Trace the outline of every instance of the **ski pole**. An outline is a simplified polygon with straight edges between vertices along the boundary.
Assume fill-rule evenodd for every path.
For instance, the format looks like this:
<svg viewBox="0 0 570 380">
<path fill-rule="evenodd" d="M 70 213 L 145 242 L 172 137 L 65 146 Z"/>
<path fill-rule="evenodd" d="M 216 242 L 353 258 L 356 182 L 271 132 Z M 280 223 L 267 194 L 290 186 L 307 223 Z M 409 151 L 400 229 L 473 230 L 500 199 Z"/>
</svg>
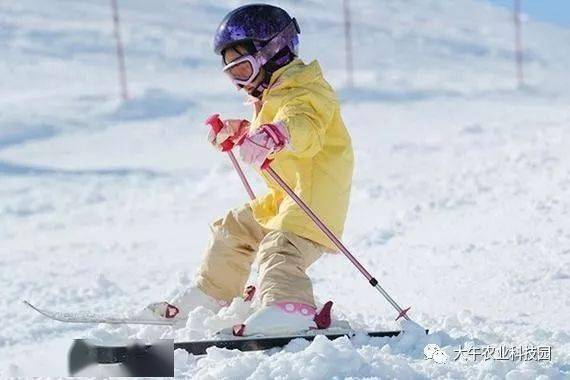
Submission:
<svg viewBox="0 0 570 380">
<path fill-rule="evenodd" d="M 395 308 L 398 313 L 397 320 L 403 317 L 407 320 L 410 320 L 407 314 L 411 307 L 402 309 L 396 302 L 383 288 L 379 283 L 366 269 L 350 252 L 338 238 L 334 234 L 318 217 L 310 208 L 288 185 L 270 166 L 271 160 L 267 159 L 262 166 L 262 170 L 266 170 L 273 179 L 303 210 L 321 230 L 339 249 L 364 276 L 373 287 L 377 289 L 386 300 Z M 222 143 L 222 150 L 227 152 L 251 199 L 255 199 L 255 196 L 243 172 L 232 151 L 234 145 L 231 141 L 227 140 Z M 216 134 L 221 130 L 223 124 L 217 113 L 206 120 L 206 124 L 211 126 Z"/>
<path fill-rule="evenodd" d="M 374 288 L 376 288 L 387 301 L 395 308 L 398 313 L 398 315 L 395 320 L 403 317 L 407 320 L 410 320 L 407 314 L 411 307 L 404 309 L 401 308 L 396 302 L 382 287 L 378 282 L 350 252 L 344 245 L 335 235 L 319 218 L 309 207 L 270 166 L 271 160 L 266 160 L 262 167 L 279 185 L 303 210 L 321 230 L 339 249 L 364 276 Z"/>
<path fill-rule="evenodd" d="M 245 175 L 233 153 L 232 149 L 234 146 L 233 142 L 228 139 L 221 144 L 223 151 L 227 152 L 228 155 L 245 188 L 251 200 L 253 200 L 256 198 L 254 193 Z M 215 134 L 218 134 L 223 127 L 223 123 L 218 114 L 214 114 L 205 121 L 205 124 L 211 126 Z"/>
</svg>

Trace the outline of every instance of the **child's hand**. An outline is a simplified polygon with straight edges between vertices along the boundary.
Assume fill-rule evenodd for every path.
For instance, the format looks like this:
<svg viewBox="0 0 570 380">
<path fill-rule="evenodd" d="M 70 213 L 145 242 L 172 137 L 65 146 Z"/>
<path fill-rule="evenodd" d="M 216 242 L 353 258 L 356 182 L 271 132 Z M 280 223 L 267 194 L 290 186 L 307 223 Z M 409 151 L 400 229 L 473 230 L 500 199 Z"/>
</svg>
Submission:
<svg viewBox="0 0 570 380">
<path fill-rule="evenodd" d="M 208 141 L 215 147 L 219 150 L 223 150 L 222 144 L 227 140 L 231 141 L 235 145 L 239 145 L 248 133 L 250 123 L 246 120 L 231 119 L 227 120 L 224 120 L 222 129 L 217 133 L 210 127 L 208 135 Z"/>
<path fill-rule="evenodd" d="M 271 154 L 281 151 L 289 143 L 289 134 L 287 128 L 281 123 L 277 123 L 275 124 L 265 124 L 255 131 L 247 135 L 240 146 L 240 156 L 244 162 L 248 163 L 260 168 Z"/>
</svg>

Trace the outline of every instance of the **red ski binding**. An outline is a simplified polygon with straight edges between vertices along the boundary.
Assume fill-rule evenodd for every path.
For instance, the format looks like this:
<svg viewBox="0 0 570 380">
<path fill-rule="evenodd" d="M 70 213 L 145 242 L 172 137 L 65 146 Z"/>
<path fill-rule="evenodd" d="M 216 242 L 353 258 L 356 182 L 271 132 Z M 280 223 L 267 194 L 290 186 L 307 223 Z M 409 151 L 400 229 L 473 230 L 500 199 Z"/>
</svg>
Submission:
<svg viewBox="0 0 570 380">
<path fill-rule="evenodd" d="M 167 303 L 166 304 L 165 317 L 168 319 L 174 318 L 175 316 L 179 314 L 180 311 L 179 308 L 174 305 Z"/>
<path fill-rule="evenodd" d="M 333 304 L 332 300 L 325 303 L 325 304 L 319 312 L 315 315 L 314 320 L 316 324 L 318 329 L 326 329 L 330 327 L 332 320 L 331 315 L 331 311 Z"/>
</svg>

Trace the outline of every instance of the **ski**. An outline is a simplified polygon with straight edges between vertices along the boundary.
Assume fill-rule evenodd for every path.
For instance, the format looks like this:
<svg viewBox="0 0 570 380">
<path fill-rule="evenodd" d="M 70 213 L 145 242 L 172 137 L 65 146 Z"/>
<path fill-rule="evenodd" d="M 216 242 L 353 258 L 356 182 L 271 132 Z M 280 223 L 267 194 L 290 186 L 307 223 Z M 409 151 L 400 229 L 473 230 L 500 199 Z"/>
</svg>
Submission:
<svg viewBox="0 0 570 380">
<path fill-rule="evenodd" d="M 211 347 L 223 348 L 232 350 L 236 349 L 240 351 L 257 351 L 283 347 L 295 339 L 304 339 L 310 341 L 314 340 L 316 336 L 324 336 L 331 340 L 346 336 L 350 338 L 354 337 L 358 333 L 355 331 L 351 331 L 331 333 L 323 333 L 315 329 L 316 333 L 311 333 L 300 335 L 262 337 L 232 337 L 228 339 L 196 341 L 174 343 L 174 349 L 183 349 L 194 355 L 203 355 L 207 353 L 207 349 Z M 382 331 L 364 332 L 370 337 L 392 337 L 400 334 L 401 330 L 393 330 L 391 331 Z"/>
<path fill-rule="evenodd" d="M 304 339 L 310 341 L 314 340 L 316 336 L 324 336 L 331 340 L 346 336 L 351 338 L 360 333 L 352 330 L 343 332 L 329 333 L 322 333 L 316 332 L 303 335 L 260 337 L 232 337 L 228 339 L 192 341 L 186 342 L 174 342 L 170 340 L 165 340 L 161 343 L 155 344 L 138 344 L 134 342 L 119 346 L 108 346 L 90 342 L 86 340 L 75 340 L 69 352 L 69 373 L 73 375 L 92 364 L 124 364 L 131 372 L 131 376 L 151 376 L 150 371 L 154 368 L 167 368 L 173 361 L 173 355 L 165 355 L 165 347 L 170 347 L 169 353 L 173 353 L 177 349 L 182 349 L 193 355 L 206 355 L 208 349 L 212 347 L 243 351 L 258 351 L 283 347 L 295 339 Z M 370 337 L 393 337 L 401 334 L 401 330 L 359 332 Z"/>
<path fill-rule="evenodd" d="M 103 315 L 85 312 L 61 312 L 42 309 L 25 300 L 22 302 L 40 314 L 53 320 L 69 323 L 82 323 L 95 324 L 99 323 L 116 324 L 130 324 L 153 325 L 159 325 L 172 326 L 175 324 L 173 321 L 144 318 Z"/>
</svg>

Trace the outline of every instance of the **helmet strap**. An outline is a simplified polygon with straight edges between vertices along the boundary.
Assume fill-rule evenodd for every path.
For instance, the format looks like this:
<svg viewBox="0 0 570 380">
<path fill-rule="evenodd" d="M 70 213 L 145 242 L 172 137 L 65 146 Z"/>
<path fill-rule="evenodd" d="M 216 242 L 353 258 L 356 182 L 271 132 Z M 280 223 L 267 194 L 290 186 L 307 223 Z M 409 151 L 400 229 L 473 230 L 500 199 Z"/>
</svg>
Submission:
<svg viewBox="0 0 570 380">
<path fill-rule="evenodd" d="M 264 76 L 263 80 L 251 91 L 250 95 L 260 100 L 261 100 L 263 92 L 268 88 L 269 82 L 269 81 L 271 77 L 268 72 L 264 70 L 264 71 L 260 72 L 260 74 Z"/>
<path fill-rule="evenodd" d="M 282 67 L 288 64 L 294 60 L 296 56 L 291 51 L 289 47 L 285 47 L 275 56 L 271 59 L 263 66 L 266 71 L 271 75 L 276 71 Z"/>
</svg>

